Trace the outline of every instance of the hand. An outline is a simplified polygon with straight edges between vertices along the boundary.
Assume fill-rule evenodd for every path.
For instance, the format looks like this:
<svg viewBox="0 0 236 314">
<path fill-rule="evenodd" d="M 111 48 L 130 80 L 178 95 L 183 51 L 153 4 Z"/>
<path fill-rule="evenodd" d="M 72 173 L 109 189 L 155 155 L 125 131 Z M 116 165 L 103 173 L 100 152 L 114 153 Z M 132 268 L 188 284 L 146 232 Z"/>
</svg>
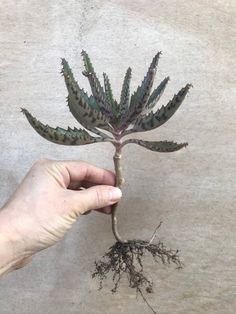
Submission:
<svg viewBox="0 0 236 314">
<path fill-rule="evenodd" d="M 16 191 L 0 212 L 0 240 L 5 236 L 8 240 L 8 244 L 12 246 L 10 250 L 4 250 L 12 253 L 11 260 L 15 259 L 14 266 L 19 268 L 27 262 L 33 254 L 54 244 L 63 237 L 66 232 L 70 228 L 80 215 L 85 213 L 94 209 L 106 213 L 111 213 L 111 205 L 117 202 L 121 196 L 121 191 L 114 187 L 115 177 L 113 173 L 107 170 L 101 169 L 84 162 L 70 161 L 53 161 L 44 159 L 35 163 Z M 0 270 L 1 268 L 1 251 L 0 249 Z"/>
</svg>

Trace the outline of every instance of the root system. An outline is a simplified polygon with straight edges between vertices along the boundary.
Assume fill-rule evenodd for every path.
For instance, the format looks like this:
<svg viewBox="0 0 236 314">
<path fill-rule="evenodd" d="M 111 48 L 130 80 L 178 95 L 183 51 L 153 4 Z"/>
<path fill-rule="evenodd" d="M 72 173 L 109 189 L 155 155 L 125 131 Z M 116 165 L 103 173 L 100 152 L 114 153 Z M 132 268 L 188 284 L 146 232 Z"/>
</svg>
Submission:
<svg viewBox="0 0 236 314">
<path fill-rule="evenodd" d="M 93 278 L 98 277 L 100 285 L 98 289 L 102 289 L 104 280 L 111 275 L 113 283 L 112 293 L 117 292 L 120 282 L 123 277 L 126 277 L 128 281 L 129 287 L 135 289 L 137 294 L 141 295 L 144 301 L 149 307 L 153 313 L 157 313 L 150 304 L 145 295 L 153 292 L 153 281 L 146 276 L 144 266 L 144 257 L 148 255 L 151 256 L 156 263 L 169 264 L 175 264 L 178 269 L 183 267 L 178 254 L 178 250 L 167 249 L 161 241 L 155 244 L 151 243 L 153 241 L 133 240 L 126 243 L 117 242 L 109 248 L 109 251 L 103 256 L 101 260 L 95 262 L 95 270 L 92 276 Z"/>
</svg>

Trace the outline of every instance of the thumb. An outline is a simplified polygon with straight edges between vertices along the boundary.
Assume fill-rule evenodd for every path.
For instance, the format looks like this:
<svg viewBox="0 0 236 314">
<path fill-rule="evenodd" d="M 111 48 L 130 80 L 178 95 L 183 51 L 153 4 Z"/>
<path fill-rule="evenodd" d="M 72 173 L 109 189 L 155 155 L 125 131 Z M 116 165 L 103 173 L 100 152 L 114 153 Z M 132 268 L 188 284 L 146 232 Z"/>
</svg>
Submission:
<svg viewBox="0 0 236 314">
<path fill-rule="evenodd" d="M 82 206 L 80 206 L 79 210 L 81 214 L 86 212 L 90 210 L 102 208 L 113 204 L 117 202 L 121 198 L 122 194 L 121 190 L 119 188 L 111 186 L 103 185 L 98 185 L 89 188 L 85 190 L 77 192 L 78 194 L 78 199 L 79 197 L 78 203 Z"/>
</svg>

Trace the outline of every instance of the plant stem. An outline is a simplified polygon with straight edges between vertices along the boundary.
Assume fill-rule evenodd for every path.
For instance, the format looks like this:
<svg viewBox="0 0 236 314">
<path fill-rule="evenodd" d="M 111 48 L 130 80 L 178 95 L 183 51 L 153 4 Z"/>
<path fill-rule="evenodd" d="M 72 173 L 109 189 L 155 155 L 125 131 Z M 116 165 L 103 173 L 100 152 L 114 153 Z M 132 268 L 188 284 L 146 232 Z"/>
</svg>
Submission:
<svg viewBox="0 0 236 314">
<path fill-rule="evenodd" d="M 115 186 L 121 189 L 122 183 L 123 185 L 124 180 L 122 176 L 121 157 L 121 147 L 120 145 L 116 145 L 116 149 L 115 153 L 113 157 L 114 165 L 116 176 L 116 182 Z M 115 237 L 118 242 L 123 243 L 127 243 L 128 241 L 122 239 L 117 229 L 117 209 L 118 203 L 117 203 L 112 206 L 112 230 Z"/>
</svg>

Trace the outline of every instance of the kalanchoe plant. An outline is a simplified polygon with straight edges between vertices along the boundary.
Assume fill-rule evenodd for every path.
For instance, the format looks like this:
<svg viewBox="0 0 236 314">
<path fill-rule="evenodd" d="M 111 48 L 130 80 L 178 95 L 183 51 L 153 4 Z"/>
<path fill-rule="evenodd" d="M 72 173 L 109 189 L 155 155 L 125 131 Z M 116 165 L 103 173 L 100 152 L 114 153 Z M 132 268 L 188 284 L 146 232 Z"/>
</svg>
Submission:
<svg viewBox="0 0 236 314">
<path fill-rule="evenodd" d="M 22 110 L 32 127 L 44 138 L 57 144 L 68 145 L 83 145 L 100 142 L 109 142 L 115 146 L 114 163 L 116 178 L 116 186 L 121 188 L 123 181 L 121 162 L 122 150 L 125 145 L 132 143 L 137 144 L 147 149 L 158 152 L 173 152 L 185 147 L 187 143 L 177 143 L 170 141 L 146 141 L 139 139 L 122 139 L 127 135 L 137 132 L 149 131 L 160 126 L 169 120 L 179 107 L 190 89 L 191 83 L 185 86 L 164 106 L 159 109 L 154 109 L 169 81 L 168 76 L 152 91 L 153 84 L 161 51 L 155 55 L 141 84 L 134 93 L 130 96 L 131 67 L 127 69 L 124 79 L 119 102 L 114 99 L 109 79 L 106 73 L 103 72 L 104 86 L 102 86 L 96 74 L 87 52 L 82 51 L 82 55 L 85 69 L 82 74 L 87 77 L 91 87 L 92 95 L 90 96 L 78 85 L 66 60 L 62 58 L 62 71 L 68 92 L 67 100 L 70 111 L 75 118 L 84 128 L 64 129 L 60 127 L 55 128 L 45 125 L 31 115 L 26 109 Z M 102 283 L 109 271 L 113 272 L 113 280 L 115 284 L 113 292 L 117 289 L 122 273 L 128 273 L 129 285 L 137 290 L 147 302 L 141 289 L 145 285 L 147 293 L 152 291 L 152 282 L 144 276 L 141 257 L 145 251 L 150 253 L 156 261 L 159 257 L 163 263 L 175 262 L 179 267 L 181 264 L 176 251 L 166 249 L 162 243 L 152 244 L 156 231 L 155 231 L 150 241 L 138 240 L 127 240 L 122 238 L 117 229 L 117 203 L 112 207 L 112 230 L 117 241 L 104 256 L 109 262 L 102 261 L 96 262 L 96 270 L 93 275 L 99 277 Z M 134 258 L 141 269 L 136 269 Z"/>
</svg>

